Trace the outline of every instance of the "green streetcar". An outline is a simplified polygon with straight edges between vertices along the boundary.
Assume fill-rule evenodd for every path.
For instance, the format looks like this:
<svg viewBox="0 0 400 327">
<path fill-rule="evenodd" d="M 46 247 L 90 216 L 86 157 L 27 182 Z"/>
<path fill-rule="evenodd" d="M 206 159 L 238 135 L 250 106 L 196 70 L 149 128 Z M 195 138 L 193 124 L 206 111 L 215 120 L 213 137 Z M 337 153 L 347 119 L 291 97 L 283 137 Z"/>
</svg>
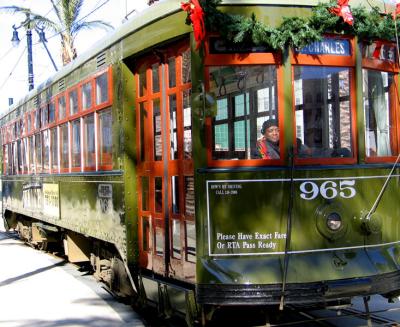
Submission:
<svg viewBox="0 0 400 327">
<path fill-rule="evenodd" d="M 121 28 L 27 95 L 0 118 L 3 163 L 2 186 L 3 215 L 7 227 L 16 229 L 23 239 L 41 249 L 61 245 L 70 262 L 90 262 L 97 278 L 105 282 L 113 293 L 144 303 L 155 303 L 165 315 L 173 311 L 185 313 L 189 322 L 208 321 L 215 309 L 233 306 L 335 305 L 349 303 L 352 297 L 381 294 L 390 299 L 400 295 L 400 222 L 399 185 L 400 121 L 398 48 L 394 40 L 395 25 L 388 6 L 373 8 L 363 1 L 350 1 L 354 21 L 344 22 L 335 1 L 318 3 L 308 0 L 194 1 L 182 11 L 180 1 L 164 0 L 152 6 L 124 24 Z"/>
</svg>

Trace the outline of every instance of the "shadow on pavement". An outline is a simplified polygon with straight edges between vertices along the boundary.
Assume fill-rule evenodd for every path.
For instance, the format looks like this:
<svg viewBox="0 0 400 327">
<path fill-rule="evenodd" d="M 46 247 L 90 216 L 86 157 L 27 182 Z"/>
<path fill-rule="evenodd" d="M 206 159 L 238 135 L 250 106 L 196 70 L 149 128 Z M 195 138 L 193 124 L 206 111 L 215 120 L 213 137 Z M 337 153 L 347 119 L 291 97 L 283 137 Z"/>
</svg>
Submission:
<svg viewBox="0 0 400 327">
<path fill-rule="evenodd" d="M 39 274 L 45 271 L 53 269 L 57 267 L 63 266 L 67 264 L 67 261 L 65 260 L 62 261 L 57 263 L 49 266 L 43 267 L 38 269 L 21 275 L 16 277 L 10 278 L 1 282 L 0 283 L 0 287 L 8 285 L 20 280 L 30 277 L 34 275 Z"/>
</svg>

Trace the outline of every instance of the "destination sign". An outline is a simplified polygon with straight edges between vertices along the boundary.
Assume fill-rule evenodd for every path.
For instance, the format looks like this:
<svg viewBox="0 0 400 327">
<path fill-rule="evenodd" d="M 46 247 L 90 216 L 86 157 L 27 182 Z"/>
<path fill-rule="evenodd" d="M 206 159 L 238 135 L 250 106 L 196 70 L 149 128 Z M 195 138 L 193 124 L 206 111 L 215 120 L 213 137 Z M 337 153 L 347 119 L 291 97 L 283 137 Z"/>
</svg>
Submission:
<svg viewBox="0 0 400 327">
<path fill-rule="evenodd" d="M 300 49 L 297 49 L 296 52 L 301 54 L 318 55 L 325 55 L 346 56 L 350 56 L 351 52 L 350 41 L 347 39 L 329 38 L 325 38 L 321 41 L 318 41 L 310 44 Z"/>
</svg>

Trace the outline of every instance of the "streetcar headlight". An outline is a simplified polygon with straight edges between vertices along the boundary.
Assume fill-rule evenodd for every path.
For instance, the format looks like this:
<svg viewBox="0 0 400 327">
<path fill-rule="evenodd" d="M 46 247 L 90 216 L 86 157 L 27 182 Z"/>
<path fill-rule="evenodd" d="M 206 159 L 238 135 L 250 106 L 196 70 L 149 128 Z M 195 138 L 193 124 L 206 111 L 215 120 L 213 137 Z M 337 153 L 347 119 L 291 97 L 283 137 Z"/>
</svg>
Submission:
<svg viewBox="0 0 400 327">
<path fill-rule="evenodd" d="M 327 215 L 326 221 L 327 227 L 332 231 L 338 231 L 342 226 L 342 219 L 340 215 L 336 212 L 333 212 Z"/>
</svg>

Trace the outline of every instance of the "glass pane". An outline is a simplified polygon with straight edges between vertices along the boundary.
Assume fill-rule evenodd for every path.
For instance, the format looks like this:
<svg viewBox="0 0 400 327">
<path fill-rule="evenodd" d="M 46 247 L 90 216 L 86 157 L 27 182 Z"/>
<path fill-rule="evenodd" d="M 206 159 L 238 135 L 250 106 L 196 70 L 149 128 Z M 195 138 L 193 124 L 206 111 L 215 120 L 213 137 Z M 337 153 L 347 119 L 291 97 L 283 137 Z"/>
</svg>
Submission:
<svg viewBox="0 0 400 327">
<path fill-rule="evenodd" d="M 176 86 L 176 62 L 175 57 L 173 57 L 168 59 L 168 64 L 169 82 L 169 87 L 171 88 Z"/>
<path fill-rule="evenodd" d="M 84 166 L 87 167 L 95 167 L 96 163 L 95 140 L 95 131 L 94 114 L 92 114 L 87 116 L 83 118 L 84 126 Z"/>
<path fill-rule="evenodd" d="M 155 189 L 154 187 L 155 192 L 155 196 L 154 200 L 155 204 L 155 211 L 159 213 L 163 212 L 162 211 L 163 198 L 162 197 L 162 177 L 155 177 L 154 182 L 155 180 Z"/>
<path fill-rule="evenodd" d="M 213 121 L 213 151 L 212 156 L 214 160 L 225 159 L 274 159 L 279 158 L 279 135 L 272 145 L 276 152 L 276 157 L 263 156 L 259 153 L 258 148 L 269 148 L 270 145 L 265 136 L 260 133 L 264 121 L 278 117 L 277 92 L 277 81 L 276 66 L 270 65 L 253 65 L 251 66 L 222 66 L 209 68 L 210 78 L 210 91 L 217 95 L 217 114 Z"/>
<path fill-rule="evenodd" d="M 186 221 L 185 226 L 186 224 L 186 260 L 194 263 L 196 260 L 196 237 L 195 224 L 194 222 Z"/>
<path fill-rule="evenodd" d="M 43 148 L 43 170 L 48 173 L 50 166 L 49 167 L 50 162 L 50 131 L 48 130 L 46 130 L 42 132 Z"/>
<path fill-rule="evenodd" d="M 178 220 L 172 220 L 172 257 L 176 258 L 177 259 L 181 259 L 181 253 L 182 249 L 181 242 L 181 222 Z"/>
<path fill-rule="evenodd" d="M 40 134 L 36 134 L 35 137 L 35 141 L 36 159 L 36 171 L 37 173 L 41 173 L 42 171 L 42 143 L 41 136 Z"/>
<path fill-rule="evenodd" d="M 48 109 L 49 113 L 49 123 L 51 123 L 55 122 L 55 106 L 54 102 L 50 102 Z"/>
<path fill-rule="evenodd" d="M 30 173 L 34 173 L 36 172 L 35 165 L 35 145 L 34 136 L 30 136 L 32 137 L 29 137 L 29 157 Z M 11 161 L 11 159 L 13 157 L 9 157 Z"/>
<path fill-rule="evenodd" d="M 61 125 L 59 129 L 60 133 L 61 150 L 60 155 L 60 162 L 61 168 L 68 169 L 69 167 L 69 152 L 68 131 L 68 123 Z"/>
<path fill-rule="evenodd" d="M 139 95 L 140 97 L 145 95 L 147 90 L 147 86 L 146 71 L 145 67 L 142 67 L 139 73 Z"/>
<path fill-rule="evenodd" d="M 65 96 L 61 96 L 63 97 L 58 98 L 58 119 L 61 120 L 65 118 L 66 118 L 66 103 Z"/>
<path fill-rule="evenodd" d="M 21 144 L 22 144 L 21 140 L 19 140 L 15 143 L 17 144 L 17 167 L 18 173 L 22 173 L 22 148 Z"/>
<path fill-rule="evenodd" d="M 28 114 L 27 117 L 27 130 L 29 133 L 32 129 L 32 118 L 31 114 Z"/>
<path fill-rule="evenodd" d="M 176 95 L 174 94 L 169 96 L 169 100 L 170 120 L 170 154 L 171 160 L 175 160 L 178 159 L 178 151 L 177 130 L 177 110 Z"/>
<path fill-rule="evenodd" d="M 191 56 L 190 49 L 182 53 L 182 82 L 183 84 L 188 83 L 191 81 Z"/>
<path fill-rule="evenodd" d="M 195 212 L 195 206 L 194 181 L 194 177 L 192 176 L 185 176 L 185 215 L 188 216 L 194 216 Z"/>
<path fill-rule="evenodd" d="M 140 103 L 140 158 L 143 162 L 148 160 L 147 155 L 148 152 L 146 151 L 147 147 L 146 139 L 145 135 L 146 125 L 145 127 L 147 113 L 145 107 L 145 103 Z"/>
<path fill-rule="evenodd" d="M 184 131 L 184 158 L 189 160 L 192 156 L 192 137 L 191 104 L 191 91 L 186 89 L 183 93 L 183 109 Z"/>
<path fill-rule="evenodd" d="M 150 233 L 150 229 L 149 218 L 147 217 L 142 217 L 142 245 L 143 251 L 149 251 L 150 244 L 149 243 L 150 237 L 149 239 Z"/>
<path fill-rule="evenodd" d="M 74 114 L 78 113 L 78 95 L 77 90 L 72 90 L 74 91 L 70 91 L 69 96 L 69 111 L 70 115 L 74 115 Z"/>
<path fill-rule="evenodd" d="M 25 173 L 29 172 L 28 171 L 28 167 L 29 151 L 29 147 L 28 138 L 24 138 L 23 141 L 23 145 L 22 143 L 23 149 L 23 168 Z"/>
<path fill-rule="evenodd" d="M 156 251 L 156 255 L 162 256 L 164 252 L 164 242 L 165 244 L 164 237 L 164 230 L 162 227 L 158 226 L 156 226 L 155 231 L 155 239 Z"/>
<path fill-rule="evenodd" d="M 92 106 L 92 83 L 90 82 L 83 84 L 82 89 L 82 104 L 83 110 L 86 110 L 91 108 Z"/>
<path fill-rule="evenodd" d="M 58 166 L 58 145 L 57 132 L 57 128 L 54 128 L 50 130 L 51 136 L 51 152 L 52 164 L 52 168 L 53 170 L 57 170 Z"/>
<path fill-rule="evenodd" d="M 97 77 L 96 80 L 96 104 L 98 105 L 104 103 L 108 101 L 108 75 L 107 73 L 103 73 L 103 74 Z"/>
<path fill-rule="evenodd" d="M 153 122 L 154 144 L 154 159 L 157 161 L 162 160 L 162 134 L 161 129 L 162 131 L 161 120 L 160 101 L 161 100 L 157 99 L 153 101 Z"/>
<path fill-rule="evenodd" d="M 147 176 L 142 176 L 141 179 L 141 183 L 142 191 L 141 189 L 142 201 L 142 211 L 148 211 L 149 209 L 149 202 L 150 198 L 149 189 L 150 189 L 149 184 L 149 177 Z"/>
<path fill-rule="evenodd" d="M 296 66 L 294 70 L 295 78 L 294 84 L 296 97 L 296 139 L 297 137 L 296 152 L 299 157 L 351 157 L 353 154 L 351 128 L 350 83 L 350 69 L 342 67 L 304 66 Z"/>
<path fill-rule="evenodd" d="M 363 69 L 363 99 L 365 119 L 365 137 L 366 155 L 370 157 L 382 157 L 395 155 L 396 150 L 396 142 L 395 127 L 394 120 L 395 94 L 394 73 L 389 73 Z"/>
<path fill-rule="evenodd" d="M 153 93 L 156 93 L 160 91 L 160 87 L 159 70 L 159 64 L 153 64 L 152 67 L 152 77 L 153 89 Z"/>
<path fill-rule="evenodd" d="M 179 176 L 172 176 L 171 181 L 171 186 L 172 206 L 172 213 L 174 214 L 178 214 L 180 213 L 179 204 Z"/>
<path fill-rule="evenodd" d="M 99 126 L 100 158 L 99 163 L 101 166 L 108 165 L 112 165 L 112 114 L 111 109 L 106 109 L 108 110 L 103 110 L 99 112 Z"/>
<path fill-rule="evenodd" d="M 41 125 L 42 127 L 48 124 L 48 110 L 49 110 L 48 106 L 44 106 L 46 107 L 41 108 Z"/>
<path fill-rule="evenodd" d="M 78 119 L 73 121 L 72 121 L 71 125 L 72 129 L 72 136 L 71 141 L 72 151 L 71 155 L 72 163 L 72 167 L 80 167 L 81 165 L 81 150 L 80 129 L 80 120 Z"/>
</svg>

